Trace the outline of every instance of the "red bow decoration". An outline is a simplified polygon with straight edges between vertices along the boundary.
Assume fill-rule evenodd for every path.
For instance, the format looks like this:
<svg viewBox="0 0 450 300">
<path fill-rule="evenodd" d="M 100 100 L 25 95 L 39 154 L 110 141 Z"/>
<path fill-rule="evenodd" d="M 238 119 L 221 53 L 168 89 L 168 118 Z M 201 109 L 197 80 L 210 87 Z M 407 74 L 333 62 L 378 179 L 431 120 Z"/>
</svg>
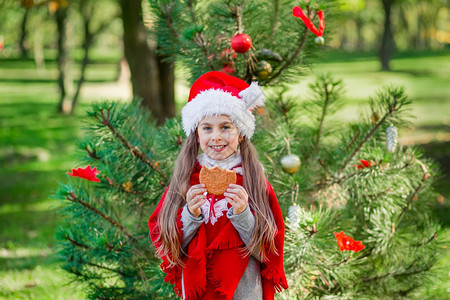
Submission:
<svg viewBox="0 0 450 300">
<path fill-rule="evenodd" d="M 360 251 L 365 248 L 361 241 L 356 241 L 352 238 L 348 236 L 345 235 L 343 231 L 339 232 L 341 233 L 334 232 L 334 234 L 337 240 L 337 243 L 339 247 L 340 251 L 350 250 L 356 252 Z"/>
<path fill-rule="evenodd" d="M 317 15 L 319 19 L 319 29 L 317 29 L 310 19 L 306 16 L 301 8 L 297 6 L 296 5 L 293 9 L 293 16 L 296 17 L 300 18 L 308 29 L 314 34 L 320 38 L 323 34 L 325 26 L 324 21 L 324 17 L 323 10 L 317 11 Z"/>
<path fill-rule="evenodd" d="M 360 160 L 361 164 L 356 165 L 355 163 L 354 165 L 357 170 L 358 169 L 362 169 L 372 167 L 372 162 L 369 160 L 361 160 L 363 159 Z"/>
<path fill-rule="evenodd" d="M 96 182 L 100 182 L 100 179 L 99 179 L 95 176 L 101 172 L 96 170 L 98 169 L 95 166 L 92 170 L 89 164 L 87 167 L 83 169 L 83 168 L 80 167 L 76 169 L 72 169 L 72 173 L 68 172 L 66 173 L 69 174 L 71 176 L 75 177 L 79 177 L 87 180 Z"/>
</svg>

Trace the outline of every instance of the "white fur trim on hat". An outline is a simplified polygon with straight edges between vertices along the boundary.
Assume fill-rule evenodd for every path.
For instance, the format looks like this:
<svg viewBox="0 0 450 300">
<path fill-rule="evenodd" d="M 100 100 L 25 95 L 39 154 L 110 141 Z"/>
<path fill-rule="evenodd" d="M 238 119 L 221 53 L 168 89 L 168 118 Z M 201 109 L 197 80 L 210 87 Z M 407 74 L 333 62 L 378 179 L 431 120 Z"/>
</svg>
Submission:
<svg viewBox="0 0 450 300">
<path fill-rule="evenodd" d="M 220 90 L 210 89 L 201 92 L 194 98 L 184 106 L 181 112 L 183 128 L 187 136 L 194 132 L 203 117 L 217 115 L 228 115 L 233 123 L 238 129 L 240 134 L 249 138 L 251 138 L 255 129 L 255 119 L 251 111 L 247 108 L 247 104 L 241 99 L 232 95 L 231 93 Z"/>
</svg>

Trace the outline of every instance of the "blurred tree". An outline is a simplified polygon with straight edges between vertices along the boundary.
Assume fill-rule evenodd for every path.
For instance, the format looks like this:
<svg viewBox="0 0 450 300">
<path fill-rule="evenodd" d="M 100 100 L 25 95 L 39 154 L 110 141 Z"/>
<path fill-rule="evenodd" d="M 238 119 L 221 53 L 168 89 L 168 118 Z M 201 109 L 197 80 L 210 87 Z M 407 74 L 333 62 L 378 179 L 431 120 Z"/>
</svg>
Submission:
<svg viewBox="0 0 450 300">
<path fill-rule="evenodd" d="M 396 0 L 381 0 L 383 6 L 384 16 L 385 16 L 383 33 L 379 52 L 379 56 L 381 64 L 382 70 L 386 71 L 390 71 L 390 62 L 393 52 L 395 48 L 395 43 L 393 34 L 392 29 L 392 18 L 391 20 L 392 9 Z"/>
<path fill-rule="evenodd" d="M 142 105 L 148 108 L 157 119 L 160 124 L 167 118 L 175 116 L 174 81 L 174 66 L 173 61 L 169 61 L 166 57 L 158 55 L 157 48 L 157 44 L 154 40 L 149 42 L 149 38 L 146 27 L 144 25 L 142 15 L 142 0 L 120 0 L 124 32 L 124 46 L 125 56 L 129 64 L 131 75 L 133 96 L 143 98 Z"/>
<path fill-rule="evenodd" d="M 353 0 L 349 1 L 340 1 L 340 7 L 344 15 L 344 19 L 340 21 L 344 24 L 346 24 L 346 21 L 351 21 L 355 23 L 356 33 L 356 44 L 354 48 L 355 49 L 361 52 L 364 48 L 364 38 L 362 33 L 364 25 L 365 18 L 364 18 L 366 2 L 365 0 Z M 340 30 L 341 40 L 340 45 L 342 49 L 345 45 L 347 40 L 347 36 L 348 30 Z"/>
<path fill-rule="evenodd" d="M 60 93 L 60 97 L 57 109 L 59 113 L 69 114 L 71 111 L 70 95 L 73 88 L 73 83 L 71 71 L 72 62 L 68 45 L 69 41 L 69 32 L 68 27 L 69 17 L 68 19 L 69 11 L 69 5 L 63 0 L 61 5 L 59 2 L 50 2 L 50 11 L 54 13 L 57 26 L 58 34 L 58 85 Z"/>
<path fill-rule="evenodd" d="M 28 55 L 27 36 L 27 22 L 31 7 L 25 6 L 25 8 L 20 28 L 20 33 L 21 31 L 19 45 L 20 49 L 21 57 L 26 58 Z"/>
<path fill-rule="evenodd" d="M 86 70 L 89 63 L 89 53 L 96 37 L 109 27 L 111 23 L 119 14 L 114 15 L 115 11 L 110 17 L 107 13 L 105 17 L 105 10 L 104 8 L 108 1 L 90 0 L 80 0 L 78 3 L 78 9 L 82 18 L 83 29 L 84 37 L 82 45 L 83 51 L 83 57 L 81 63 L 80 77 L 79 78 L 72 98 L 71 113 L 73 113 L 77 104 L 83 83 L 85 82 Z M 93 24 L 94 19 L 101 20 L 97 22 L 95 29 Z"/>
</svg>

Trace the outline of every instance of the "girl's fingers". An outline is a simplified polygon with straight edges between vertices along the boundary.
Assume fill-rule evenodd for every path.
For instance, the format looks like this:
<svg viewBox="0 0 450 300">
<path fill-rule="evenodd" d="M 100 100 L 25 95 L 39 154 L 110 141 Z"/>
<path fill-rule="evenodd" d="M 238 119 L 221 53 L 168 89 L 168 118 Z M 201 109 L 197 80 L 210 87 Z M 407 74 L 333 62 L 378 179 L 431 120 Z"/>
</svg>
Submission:
<svg viewBox="0 0 450 300">
<path fill-rule="evenodd" d="M 201 198 L 191 206 L 194 210 L 200 207 L 206 202 L 206 198 Z"/>
<path fill-rule="evenodd" d="M 196 196 L 204 193 L 205 191 L 206 193 L 206 189 L 204 188 L 204 184 L 199 184 L 197 185 L 193 185 L 188 191 L 186 195 L 186 199 L 188 202 Z"/>
<path fill-rule="evenodd" d="M 232 199 L 228 197 L 226 197 L 225 200 L 229 202 L 233 207 L 237 205 L 237 203 Z"/>
<path fill-rule="evenodd" d="M 231 198 L 236 202 L 241 203 L 245 203 L 245 205 L 248 201 L 248 198 L 244 196 L 241 196 L 238 194 L 226 192 L 225 191 L 224 196 Z"/>
<path fill-rule="evenodd" d="M 201 194 L 199 195 L 198 195 L 193 198 L 188 202 L 193 205 L 194 204 L 199 203 L 197 202 L 201 202 L 201 200 L 206 200 L 206 197 Z"/>
<path fill-rule="evenodd" d="M 238 194 L 241 198 L 242 197 L 248 198 L 248 195 L 244 188 L 242 186 L 234 184 L 230 184 L 228 190 L 227 188 L 227 192 Z"/>
</svg>

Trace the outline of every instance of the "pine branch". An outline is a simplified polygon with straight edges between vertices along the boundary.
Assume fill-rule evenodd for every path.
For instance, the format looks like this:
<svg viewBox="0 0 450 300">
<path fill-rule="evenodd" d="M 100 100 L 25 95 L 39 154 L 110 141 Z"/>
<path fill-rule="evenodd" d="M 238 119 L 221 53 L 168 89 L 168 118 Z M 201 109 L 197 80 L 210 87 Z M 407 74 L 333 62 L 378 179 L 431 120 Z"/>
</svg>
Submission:
<svg viewBox="0 0 450 300">
<path fill-rule="evenodd" d="M 432 265 L 430 265 L 425 268 L 406 272 L 399 272 L 401 273 L 391 272 L 385 273 L 385 274 L 370 278 L 362 278 L 361 281 L 364 282 L 370 282 L 375 281 L 388 277 L 394 277 L 407 276 L 421 273 L 429 271 L 431 269 Z"/>
<path fill-rule="evenodd" d="M 108 127 L 115 137 L 119 139 L 126 148 L 130 150 L 133 155 L 134 156 L 138 157 L 141 161 L 149 166 L 159 174 L 162 178 L 166 180 L 168 178 L 156 164 L 156 162 L 151 162 L 143 152 L 141 152 L 137 146 L 133 146 L 127 142 L 123 136 L 113 127 L 109 120 L 110 115 L 110 111 L 108 108 L 107 115 L 108 116 L 105 116 L 103 108 L 100 112 L 101 116 L 101 120 L 100 120 L 102 124 Z M 160 181 L 161 186 L 166 186 L 165 182 Z"/>
<path fill-rule="evenodd" d="M 402 106 L 400 104 L 397 108 L 398 103 L 399 105 L 398 99 L 399 101 L 397 94 L 396 96 L 395 94 L 393 103 L 390 103 L 388 111 L 386 113 L 381 120 L 377 123 L 373 127 L 364 137 L 353 151 L 349 156 L 341 167 L 339 171 L 340 172 L 342 172 L 348 164 L 359 151 L 362 147 L 373 135 L 379 128 L 387 119 L 389 117 Z"/>
<path fill-rule="evenodd" d="M 243 33 L 242 16 L 242 7 L 244 4 L 243 2 L 241 5 L 237 5 L 233 7 L 231 4 L 231 1 L 227 1 L 227 5 L 230 10 L 232 14 L 232 17 L 235 19 L 236 23 L 237 33 Z"/>
<path fill-rule="evenodd" d="M 410 195 L 409 194 L 408 200 L 406 204 L 403 208 L 401 212 L 394 223 L 393 226 L 401 221 L 401 219 L 410 206 L 412 202 L 415 198 L 423 186 L 426 180 L 429 178 L 430 174 L 427 167 L 420 160 L 416 159 L 416 162 L 420 165 L 422 169 L 424 174 L 423 175 L 421 181 Z"/>
<path fill-rule="evenodd" d="M 160 7 L 161 14 L 164 19 L 165 19 L 167 26 L 169 29 L 169 30 L 174 37 L 175 39 L 179 40 L 179 36 L 177 31 L 175 30 L 173 25 L 173 21 L 171 17 L 171 12 L 172 14 L 175 4 L 176 3 L 171 3 L 173 4 L 169 7 L 167 4 L 163 4 L 162 7 Z"/>
<path fill-rule="evenodd" d="M 358 137 L 360 133 L 360 131 L 357 131 L 352 139 L 346 147 L 345 150 L 347 151 L 356 140 Z"/>
<path fill-rule="evenodd" d="M 270 38 L 271 36 L 271 39 L 270 44 L 273 45 L 274 41 L 275 34 L 277 30 L 277 25 L 279 14 L 279 0 L 275 0 L 273 1 L 274 9 L 272 23 L 272 28 Z"/>
<path fill-rule="evenodd" d="M 206 41 L 205 41 L 203 33 L 200 32 L 195 35 L 193 39 L 194 44 L 196 44 L 202 51 L 204 55 L 204 56 L 208 62 L 208 67 L 209 65 L 210 70 L 215 70 L 215 68 L 213 64 L 211 62 L 210 56 L 208 51 Z"/>
<path fill-rule="evenodd" d="M 91 249 L 90 247 L 86 245 L 76 241 L 74 239 L 70 238 L 71 237 L 67 234 L 65 235 L 68 240 L 74 245 L 81 248 L 87 249 Z"/>
<path fill-rule="evenodd" d="M 143 204 L 145 203 L 141 202 L 139 204 L 140 211 L 139 214 L 139 218 L 137 223 L 136 224 L 135 231 L 137 231 L 138 230 L 142 220 L 144 211 L 143 208 Z"/>
<path fill-rule="evenodd" d="M 88 154 L 91 158 L 93 158 L 97 160 L 98 160 L 102 159 L 97 155 L 95 148 L 91 151 L 92 150 L 89 150 L 88 146 L 85 146 L 84 149 Z"/>
<path fill-rule="evenodd" d="M 107 176 L 104 178 L 107 180 L 108 184 L 115 187 L 121 191 L 127 193 L 129 193 L 135 195 L 144 195 L 148 193 L 148 192 L 141 191 L 137 191 L 125 188 L 125 187 L 122 186 L 124 185 L 120 185 L 116 183 L 111 179 Z"/>
<path fill-rule="evenodd" d="M 324 170 L 325 172 L 325 177 L 328 173 L 328 169 L 327 167 L 321 158 L 319 157 L 317 160 Z"/>
<path fill-rule="evenodd" d="M 310 191 L 314 190 L 323 186 L 337 184 L 341 184 L 345 181 L 357 175 L 363 175 L 366 173 L 371 173 L 370 168 L 367 170 L 359 170 L 350 174 L 343 176 L 342 175 L 337 177 L 330 177 L 322 181 L 317 182 L 312 186 L 311 187 L 304 190 L 302 191 Z M 390 170 L 397 170 L 399 171 L 408 167 L 412 165 L 410 160 L 403 165 L 399 167 L 395 168 L 391 168 Z M 382 169 L 385 166 L 381 166 Z M 388 163 L 387 166 L 389 165 Z"/>
<path fill-rule="evenodd" d="M 115 227 L 117 228 L 129 238 L 133 240 L 137 240 L 138 239 L 128 233 L 126 229 L 120 224 L 116 221 L 112 219 L 112 218 L 101 212 L 96 208 L 92 206 L 84 201 L 76 197 L 75 193 L 74 192 L 70 192 L 66 199 L 73 202 L 81 204 L 83 206 L 101 217 L 109 222 Z"/>
<path fill-rule="evenodd" d="M 323 127 L 324 120 L 326 115 L 328 106 L 330 99 L 330 91 L 328 90 L 328 86 L 326 81 L 323 82 L 323 87 L 325 99 L 325 101 L 322 108 L 322 112 L 319 124 L 319 128 L 313 153 L 312 157 L 313 159 L 316 157 L 318 150 Z"/>
<path fill-rule="evenodd" d="M 91 266 L 99 268 L 113 272 L 118 274 L 124 277 L 131 277 L 131 276 L 119 270 L 114 269 L 104 266 L 89 262 L 80 260 L 79 262 L 82 263 L 84 263 Z"/>
<path fill-rule="evenodd" d="M 187 0 L 187 5 L 190 11 L 190 15 L 192 18 L 192 20 L 194 24 L 197 23 L 196 14 L 195 15 L 194 4 L 195 0 Z"/>
<path fill-rule="evenodd" d="M 303 48 L 305 44 L 308 34 L 308 30 L 305 26 L 305 28 L 302 34 L 299 44 L 297 48 L 292 55 L 289 60 L 284 63 L 273 76 L 272 76 L 265 82 L 263 83 L 267 84 L 270 83 L 273 79 L 277 78 L 282 72 L 292 64 L 295 59 L 299 54 Z M 301 65 L 301 64 L 302 63 L 298 64 Z"/>
</svg>

